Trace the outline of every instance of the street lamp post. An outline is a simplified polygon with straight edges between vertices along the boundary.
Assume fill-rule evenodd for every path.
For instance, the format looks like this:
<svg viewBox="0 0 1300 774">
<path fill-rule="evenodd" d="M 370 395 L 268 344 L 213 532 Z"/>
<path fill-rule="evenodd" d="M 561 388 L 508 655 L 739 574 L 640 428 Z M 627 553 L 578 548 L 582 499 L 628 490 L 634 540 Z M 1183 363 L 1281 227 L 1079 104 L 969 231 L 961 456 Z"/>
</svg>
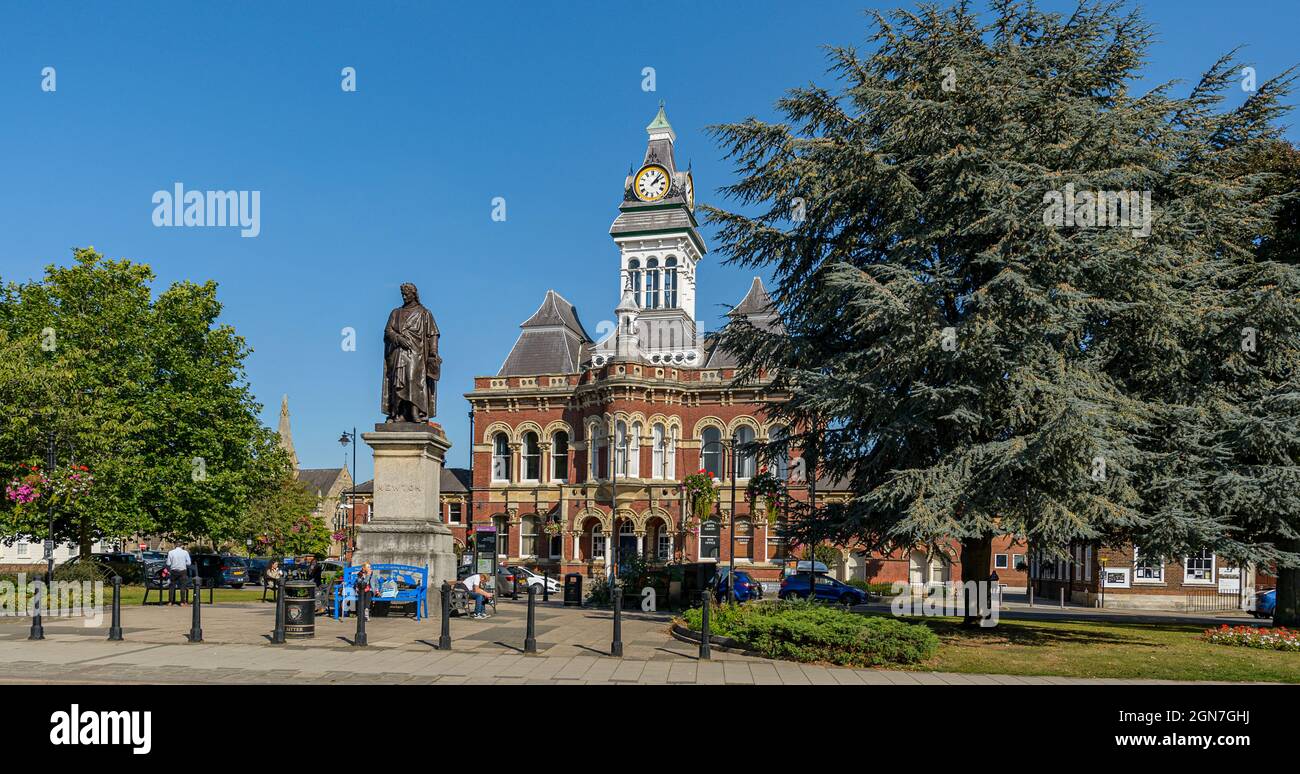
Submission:
<svg viewBox="0 0 1300 774">
<path fill-rule="evenodd" d="M 350 489 L 350 504 L 351 518 L 354 525 L 356 518 L 356 490 L 357 484 L 356 480 L 357 472 L 357 433 L 355 425 L 350 433 L 344 431 L 340 436 L 339 441 L 346 451 L 347 446 L 351 443 L 353 456 L 352 475 L 352 486 Z M 349 551 L 349 546 L 345 543 L 343 547 L 344 551 Z"/>
<path fill-rule="evenodd" d="M 734 555 L 735 539 L 734 530 L 735 508 L 735 460 L 734 439 L 733 437 L 731 450 L 732 472 L 732 494 L 729 567 L 728 578 L 728 602 L 734 602 L 734 572 L 735 566 Z M 722 458 L 717 472 L 720 474 L 727 469 L 728 445 L 721 440 L 708 442 L 702 445 L 701 450 L 702 455 L 706 454 L 708 448 L 716 444 L 719 448 Z M 721 521 L 721 503 L 719 497 L 718 504 L 718 511 L 719 521 Z M 714 478 L 715 486 L 721 486 L 720 478 Z"/>
<path fill-rule="evenodd" d="M 53 556 L 54 536 L 54 509 L 52 491 L 44 493 L 48 503 L 48 525 L 47 538 L 43 545 L 47 566 L 45 587 L 41 589 L 39 602 L 36 606 L 29 634 L 29 640 L 44 640 L 42 609 L 46 606 L 49 592 L 52 582 L 54 562 Z M 50 489 L 52 490 L 56 463 L 55 436 L 53 430 L 49 430 L 47 437 L 47 479 L 51 482 Z"/>
</svg>

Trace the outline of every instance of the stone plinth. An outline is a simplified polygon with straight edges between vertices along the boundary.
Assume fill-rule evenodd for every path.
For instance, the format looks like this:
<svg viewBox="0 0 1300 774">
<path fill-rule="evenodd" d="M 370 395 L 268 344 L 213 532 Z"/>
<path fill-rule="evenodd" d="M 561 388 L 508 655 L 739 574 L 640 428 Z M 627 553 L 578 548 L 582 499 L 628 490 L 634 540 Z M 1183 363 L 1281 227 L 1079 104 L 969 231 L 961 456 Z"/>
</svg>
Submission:
<svg viewBox="0 0 1300 774">
<path fill-rule="evenodd" d="M 444 580 L 455 581 L 456 563 L 451 530 L 442 522 L 440 504 L 440 480 L 446 452 L 451 444 L 443 434 L 432 426 L 412 423 L 376 424 L 374 432 L 362 434 L 362 439 L 373 449 L 374 465 L 373 517 L 371 523 L 357 527 L 357 549 L 352 563 L 397 563 L 429 568 L 429 610 L 432 615 L 439 602 L 439 588 Z"/>
</svg>

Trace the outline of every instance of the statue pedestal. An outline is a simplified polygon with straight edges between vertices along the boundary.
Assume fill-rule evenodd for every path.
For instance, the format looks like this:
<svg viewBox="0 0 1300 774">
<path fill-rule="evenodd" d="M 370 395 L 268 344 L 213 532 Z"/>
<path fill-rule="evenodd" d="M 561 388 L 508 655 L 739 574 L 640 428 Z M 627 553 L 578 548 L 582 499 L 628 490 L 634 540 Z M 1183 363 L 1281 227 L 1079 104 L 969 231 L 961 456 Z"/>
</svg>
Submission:
<svg viewBox="0 0 1300 774">
<path fill-rule="evenodd" d="M 362 434 L 362 438 L 374 451 L 374 496 L 371 522 L 357 527 L 357 550 L 353 558 L 353 565 L 393 563 L 429 568 L 429 611 L 431 615 L 440 603 L 440 587 L 444 580 L 456 581 L 456 561 L 451 530 L 442 521 L 440 503 L 440 480 L 446 452 L 451 444 L 443 434 L 428 425 L 412 423 L 376 424 L 374 432 Z"/>
</svg>

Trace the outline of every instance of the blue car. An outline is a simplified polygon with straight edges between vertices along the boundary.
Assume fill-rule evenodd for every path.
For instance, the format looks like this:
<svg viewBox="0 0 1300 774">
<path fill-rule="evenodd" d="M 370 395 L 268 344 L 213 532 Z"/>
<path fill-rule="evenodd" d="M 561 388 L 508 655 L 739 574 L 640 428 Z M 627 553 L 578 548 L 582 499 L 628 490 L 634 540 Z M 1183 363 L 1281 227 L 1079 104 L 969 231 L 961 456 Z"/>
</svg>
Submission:
<svg viewBox="0 0 1300 774">
<path fill-rule="evenodd" d="M 1259 594 L 1256 599 L 1255 609 L 1252 614 L 1258 618 L 1271 618 L 1275 615 L 1276 601 L 1276 588 Z"/>
<path fill-rule="evenodd" d="M 823 574 L 816 574 L 814 598 L 818 601 L 835 602 L 846 607 L 867 603 L 867 595 L 864 591 Z M 778 597 L 783 600 L 807 599 L 809 595 L 810 576 L 805 572 L 786 577 L 782 582 Z"/>
<path fill-rule="evenodd" d="M 735 602 L 742 603 L 754 599 L 762 599 L 762 586 L 745 571 L 739 569 L 736 573 L 735 591 Z M 720 604 L 727 599 L 728 587 L 728 572 L 724 571 L 720 574 L 715 587 L 715 597 Z"/>
</svg>

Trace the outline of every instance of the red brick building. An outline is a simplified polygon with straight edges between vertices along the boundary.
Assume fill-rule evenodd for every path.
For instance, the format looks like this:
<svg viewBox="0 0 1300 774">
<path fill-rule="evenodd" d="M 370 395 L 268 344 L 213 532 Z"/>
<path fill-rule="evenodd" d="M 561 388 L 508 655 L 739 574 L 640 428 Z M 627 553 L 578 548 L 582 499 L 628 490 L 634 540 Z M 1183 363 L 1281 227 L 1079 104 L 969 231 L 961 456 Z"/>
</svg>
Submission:
<svg viewBox="0 0 1300 774">
<path fill-rule="evenodd" d="M 733 522 L 736 564 L 763 580 L 777 580 L 789 553 L 761 501 L 750 507 L 745 488 L 759 467 L 753 455 L 731 456 L 737 445 L 776 438 L 786 429 L 768 418 L 766 406 L 780 396 L 764 395 L 763 384 L 737 384 L 735 359 L 696 327 L 696 267 L 708 251 L 696 222 L 692 173 L 676 166 L 673 131 L 662 108 L 647 128 L 649 137 L 642 167 L 626 178 L 619 213 L 609 231 L 619 253 L 617 284 L 616 329 L 600 342 L 590 337 L 573 305 L 549 289 L 535 313 L 520 325 L 521 334 L 496 375 L 476 377 L 467 398 L 472 408 L 472 495 L 457 538 L 464 545 L 474 525 L 496 527 L 499 560 L 562 573 L 604 574 L 611 552 L 640 554 L 654 563 L 698 561 L 702 556 L 730 564 Z M 842 549 L 835 571 L 839 577 L 928 583 L 960 578 L 960 569 L 944 554 L 920 551 L 883 557 Z M 701 524 L 686 496 L 683 477 L 707 469 L 720 489 L 711 514 L 717 525 Z M 761 281 L 757 278 L 729 314 L 772 329 L 781 326 Z M 997 550 L 1003 583 L 1024 587 L 1023 556 L 1002 539 Z M 848 496 L 842 488 L 824 480 L 818 484 L 819 501 Z M 805 484 L 791 483 L 791 496 L 802 501 L 809 495 Z M 798 451 L 774 472 L 783 477 L 798 458 Z"/>
</svg>

